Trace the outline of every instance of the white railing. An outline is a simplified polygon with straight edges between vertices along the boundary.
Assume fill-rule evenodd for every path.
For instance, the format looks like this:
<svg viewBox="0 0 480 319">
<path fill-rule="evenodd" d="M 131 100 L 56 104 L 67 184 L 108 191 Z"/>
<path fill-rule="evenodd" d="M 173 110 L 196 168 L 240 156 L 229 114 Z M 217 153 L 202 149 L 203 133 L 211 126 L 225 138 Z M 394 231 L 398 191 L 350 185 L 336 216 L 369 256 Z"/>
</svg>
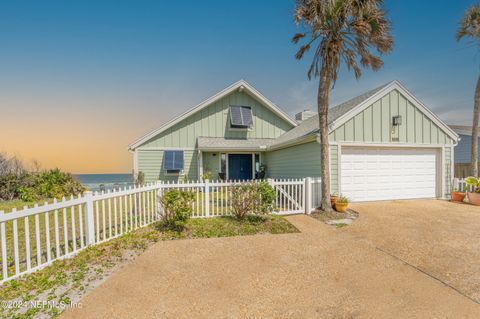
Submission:
<svg viewBox="0 0 480 319">
<path fill-rule="evenodd" d="M 204 182 L 167 183 L 158 182 L 140 187 L 132 187 L 105 193 L 87 192 L 74 198 L 60 200 L 24 208 L 18 211 L 14 209 L 9 213 L 0 212 L 0 235 L 1 263 L 0 283 L 37 270 L 49 265 L 56 260 L 70 257 L 89 246 L 104 242 L 160 220 L 163 212 L 160 202 L 162 193 L 170 188 L 178 188 L 193 192 L 195 196 L 192 205 L 192 218 L 205 218 L 232 215 L 232 188 L 246 181 L 206 181 Z M 268 181 L 275 191 L 276 195 L 274 214 L 283 214 L 309 213 L 316 207 L 320 197 L 318 179 L 300 179 L 278 180 L 269 179 Z"/>
<path fill-rule="evenodd" d="M 453 178 L 453 190 L 472 192 L 474 191 L 474 187 L 466 184 L 466 179 Z"/>
<path fill-rule="evenodd" d="M 99 193 L 86 192 L 78 197 L 45 203 L 41 206 L 25 207 L 21 210 L 13 209 L 8 215 L 0 210 L 0 224 L 1 270 L 0 282 L 12 279 L 26 273 L 30 273 L 49 265 L 55 260 L 71 257 L 88 246 L 106 241 L 159 220 L 157 190 L 157 184 L 151 184 L 141 187 L 133 187 L 113 192 Z"/>
</svg>

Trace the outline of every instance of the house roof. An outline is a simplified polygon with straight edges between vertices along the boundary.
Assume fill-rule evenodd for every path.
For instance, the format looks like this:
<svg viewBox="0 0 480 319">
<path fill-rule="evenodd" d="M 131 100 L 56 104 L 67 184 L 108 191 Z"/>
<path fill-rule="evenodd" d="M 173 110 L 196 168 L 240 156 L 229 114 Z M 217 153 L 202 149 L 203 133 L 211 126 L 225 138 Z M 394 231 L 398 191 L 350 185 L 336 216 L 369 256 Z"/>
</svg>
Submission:
<svg viewBox="0 0 480 319">
<path fill-rule="evenodd" d="M 266 107 L 293 126 L 297 126 L 297 122 L 290 118 L 287 114 L 248 83 L 244 80 L 241 80 L 234 83 L 216 94 L 205 100 L 196 106 L 158 128 L 145 135 L 128 146 L 128 150 L 133 150 L 157 135 L 178 123 L 195 113 L 207 107 L 216 101 L 237 90 L 244 90 L 259 101 Z"/>
<path fill-rule="evenodd" d="M 462 135 L 466 135 L 471 136 L 472 134 L 472 126 L 456 125 L 449 125 L 451 129 L 455 131 L 457 134 Z"/>
<path fill-rule="evenodd" d="M 441 128 L 453 139 L 457 141 L 459 135 L 441 120 L 412 94 L 397 81 L 392 81 L 360 95 L 329 109 L 328 120 L 329 132 L 332 132 L 353 117 L 361 112 L 376 101 L 392 90 L 397 90 L 407 98 L 422 112 Z M 315 135 L 319 131 L 318 126 L 318 114 L 302 122 L 296 127 L 277 138 L 274 144 L 269 147 L 273 148 L 278 148 L 308 139 Z"/>
<path fill-rule="evenodd" d="M 280 145 L 290 141 L 294 141 L 303 137 L 310 135 L 310 134 L 318 132 L 319 119 L 319 115 L 317 114 L 300 123 L 298 126 L 278 137 L 273 145 Z M 333 107 L 329 109 L 328 120 L 329 125 L 333 123 L 337 119 L 360 104 L 371 97 L 391 83 L 390 82 L 353 98 L 343 103 Z"/>
<path fill-rule="evenodd" d="M 259 138 L 247 139 L 232 139 L 220 137 L 198 137 L 197 142 L 197 146 L 199 150 L 207 151 L 210 150 L 229 150 L 229 149 L 241 151 L 259 151 L 264 150 L 276 140 L 274 139 Z"/>
</svg>

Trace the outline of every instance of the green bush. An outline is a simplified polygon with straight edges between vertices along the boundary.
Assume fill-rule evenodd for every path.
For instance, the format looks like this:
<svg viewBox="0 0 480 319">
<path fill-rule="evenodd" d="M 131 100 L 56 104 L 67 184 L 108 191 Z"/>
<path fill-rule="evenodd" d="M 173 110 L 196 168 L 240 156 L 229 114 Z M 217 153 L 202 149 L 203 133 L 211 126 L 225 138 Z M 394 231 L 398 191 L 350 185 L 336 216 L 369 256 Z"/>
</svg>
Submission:
<svg viewBox="0 0 480 319">
<path fill-rule="evenodd" d="M 58 169 L 54 169 L 33 173 L 25 172 L 19 175 L 11 174 L 0 176 L 0 200 L 7 200 L 20 199 L 29 202 L 37 201 L 42 199 L 67 197 L 73 195 L 77 195 L 87 190 L 71 174 L 62 172 Z"/>
<path fill-rule="evenodd" d="M 232 192 L 232 206 L 234 214 L 237 219 L 242 219 L 247 215 L 262 215 L 271 213 L 274 209 L 275 191 L 267 182 L 263 181 L 262 182 L 246 183 L 234 186 Z"/>
<path fill-rule="evenodd" d="M 169 229 L 174 230 L 181 231 L 190 217 L 192 212 L 192 206 L 194 199 L 194 195 L 192 192 L 175 189 L 171 189 L 165 192 L 164 191 L 161 201 L 163 207 L 164 213 L 162 221 L 164 226 Z"/>
<path fill-rule="evenodd" d="M 269 183 L 265 181 L 261 181 L 263 182 L 256 183 L 255 187 L 257 192 L 258 192 L 258 210 L 263 214 L 272 212 L 274 208 L 274 203 L 276 198 L 276 194 L 274 189 Z"/>
</svg>

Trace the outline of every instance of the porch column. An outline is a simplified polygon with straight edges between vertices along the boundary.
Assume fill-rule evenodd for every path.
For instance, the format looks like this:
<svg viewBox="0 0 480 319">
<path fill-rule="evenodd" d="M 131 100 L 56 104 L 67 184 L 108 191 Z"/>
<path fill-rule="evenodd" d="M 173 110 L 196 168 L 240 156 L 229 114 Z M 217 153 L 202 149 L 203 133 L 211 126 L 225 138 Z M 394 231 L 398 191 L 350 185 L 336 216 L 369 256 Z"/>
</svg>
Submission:
<svg viewBox="0 0 480 319">
<path fill-rule="evenodd" d="M 198 167 L 197 168 L 198 176 L 198 180 L 202 181 L 203 171 L 203 152 L 200 150 L 198 150 L 198 155 L 197 163 Z"/>
</svg>

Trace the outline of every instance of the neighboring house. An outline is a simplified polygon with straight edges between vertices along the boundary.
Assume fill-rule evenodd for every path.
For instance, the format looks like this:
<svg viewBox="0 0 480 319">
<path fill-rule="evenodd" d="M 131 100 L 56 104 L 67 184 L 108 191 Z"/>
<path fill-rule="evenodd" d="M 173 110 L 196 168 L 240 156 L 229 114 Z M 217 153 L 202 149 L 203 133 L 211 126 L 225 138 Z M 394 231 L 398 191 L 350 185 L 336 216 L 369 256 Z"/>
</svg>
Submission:
<svg viewBox="0 0 480 319">
<path fill-rule="evenodd" d="M 472 126 L 450 125 L 451 128 L 459 135 L 459 139 L 458 144 L 455 148 L 454 155 L 454 163 L 471 164 L 471 146 L 472 138 L 471 140 L 472 132 Z M 477 157 L 480 157 L 480 149 L 479 149 Z"/>
<path fill-rule="evenodd" d="M 184 176 L 191 180 L 201 179 L 206 172 L 211 172 L 213 179 L 251 179 L 262 175 L 261 166 L 266 166 L 265 177 L 278 178 L 320 177 L 320 146 L 317 141 L 318 127 L 318 115 L 309 113 L 296 117 L 304 121 L 298 124 L 244 80 L 237 82 L 156 130 L 146 135 L 129 146 L 134 155 L 134 173 L 143 172 L 148 180 L 176 180 Z M 453 171 L 453 149 L 457 142 L 458 135 L 409 92 L 399 82 L 393 81 L 330 109 L 329 118 L 331 192 L 343 194 L 356 201 L 369 200 L 422 198 L 439 198 L 449 196 Z"/>
<path fill-rule="evenodd" d="M 455 177 L 463 178 L 469 176 L 471 173 L 471 166 L 470 168 L 471 158 L 472 126 L 450 125 L 451 128 L 459 135 L 459 139 L 458 144 L 455 148 L 454 154 L 455 170 Z M 480 150 L 479 150 L 476 158 L 480 157 Z"/>
</svg>

